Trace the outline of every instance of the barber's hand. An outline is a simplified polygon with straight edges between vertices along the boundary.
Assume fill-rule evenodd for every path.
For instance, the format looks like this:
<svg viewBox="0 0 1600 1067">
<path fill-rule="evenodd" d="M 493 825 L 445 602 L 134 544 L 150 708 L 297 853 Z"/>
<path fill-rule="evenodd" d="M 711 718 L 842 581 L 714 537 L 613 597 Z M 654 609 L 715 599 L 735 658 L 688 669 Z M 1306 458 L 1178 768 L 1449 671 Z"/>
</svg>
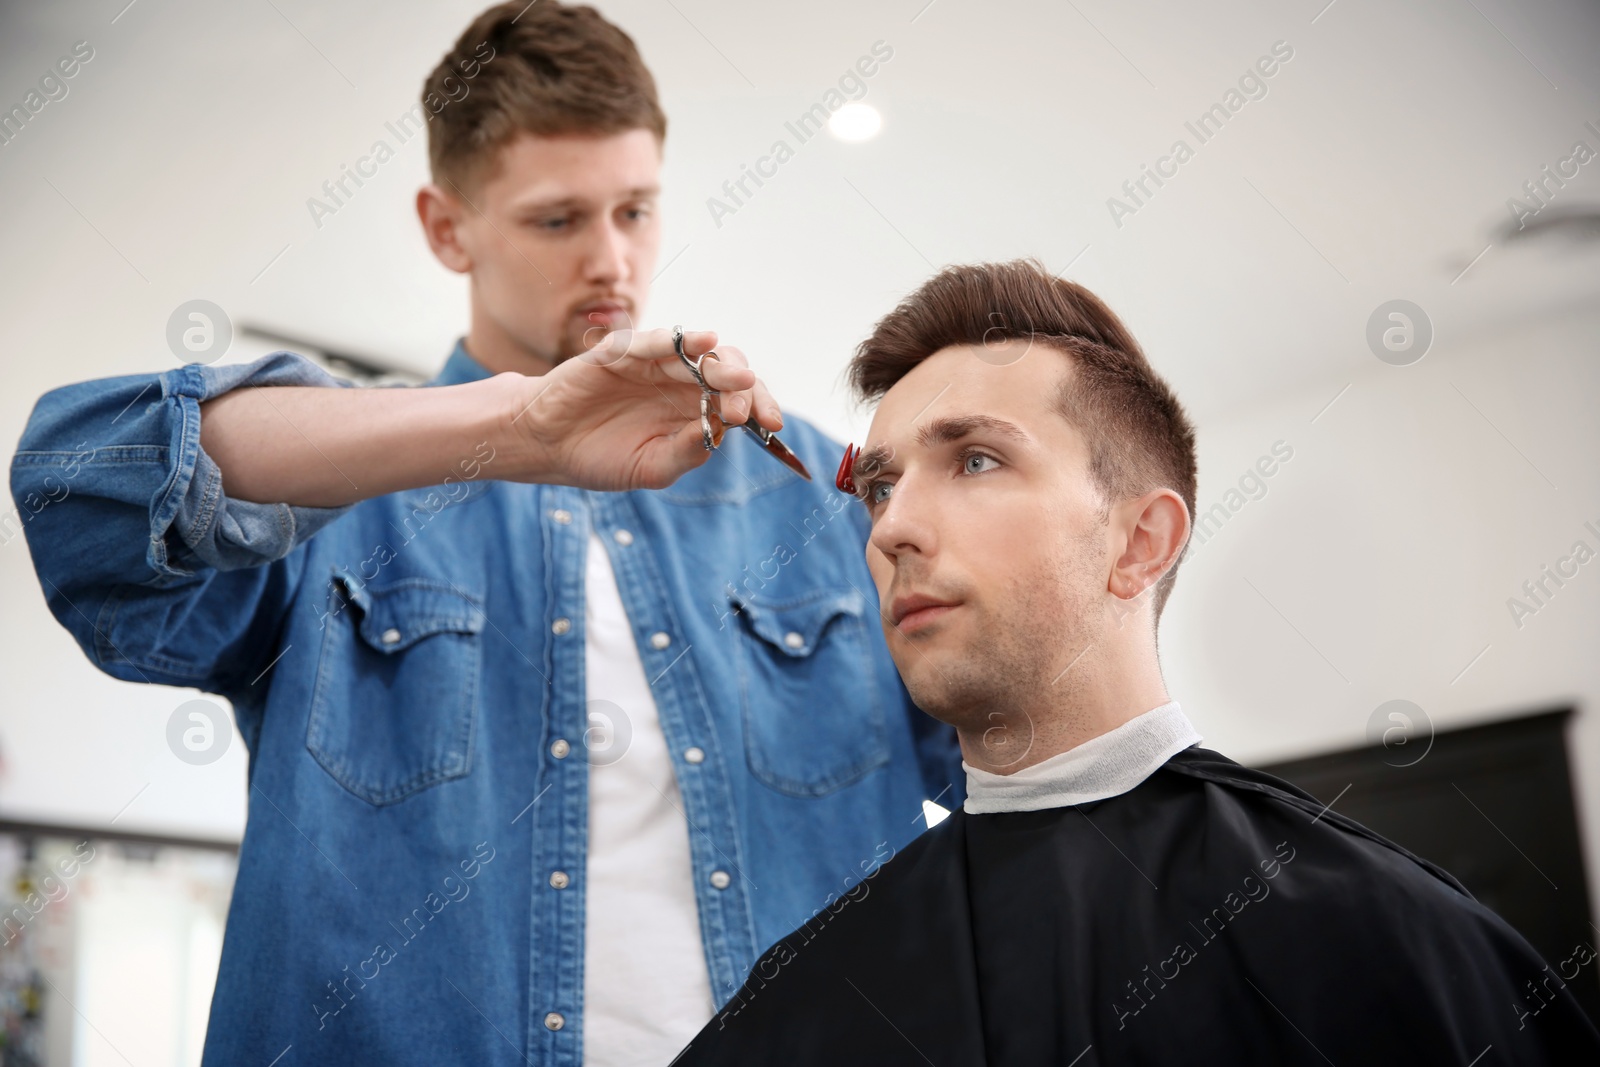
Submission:
<svg viewBox="0 0 1600 1067">
<path fill-rule="evenodd" d="M 702 443 L 699 385 L 675 353 L 670 329 L 613 332 L 597 347 L 562 363 L 543 376 L 529 377 L 509 372 L 499 375 L 510 400 L 504 437 L 510 449 L 518 479 L 609 491 L 664 487 L 710 458 Z M 753 411 L 760 425 L 775 431 L 783 425 L 778 406 L 738 348 L 718 346 L 715 332 L 685 332 L 684 349 L 692 359 L 715 349 L 716 356 L 700 364 L 708 385 L 721 392 L 712 398 L 714 412 L 731 427 L 744 423 Z"/>
</svg>

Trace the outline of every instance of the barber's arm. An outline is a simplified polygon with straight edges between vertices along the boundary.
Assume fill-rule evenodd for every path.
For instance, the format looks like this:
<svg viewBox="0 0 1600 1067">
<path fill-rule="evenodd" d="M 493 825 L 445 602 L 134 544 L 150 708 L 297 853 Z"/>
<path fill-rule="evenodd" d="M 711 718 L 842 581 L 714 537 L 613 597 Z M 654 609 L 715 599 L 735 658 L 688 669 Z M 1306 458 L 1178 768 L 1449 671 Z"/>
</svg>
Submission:
<svg viewBox="0 0 1600 1067">
<path fill-rule="evenodd" d="M 676 356 L 668 330 L 618 332 L 595 349 L 561 363 L 542 377 L 506 372 L 476 382 L 424 389 L 335 390 L 312 388 L 239 389 L 202 404 L 201 444 L 221 469 L 230 494 L 238 499 L 334 508 L 388 492 L 438 484 L 457 461 L 475 456 L 485 441 L 494 449 L 494 477 L 504 480 L 555 483 L 605 490 L 664 487 L 708 458 L 701 440 L 698 385 Z M 782 427 L 778 408 L 737 349 L 724 347 L 702 365 L 709 385 L 722 391 L 718 399 L 725 422 L 742 424 L 752 411 L 768 430 Z M 685 350 L 695 357 L 716 347 L 714 332 L 686 333 Z"/>
<path fill-rule="evenodd" d="M 16 508 L 0 520 L 0 545 L 25 535 L 47 604 L 97 667 L 118 678 L 231 693 L 245 686 L 274 656 L 276 633 L 304 575 L 305 553 L 294 551 L 359 500 L 399 489 L 437 485 L 484 456 L 483 441 L 496 449 L 492 476 L 616 489 L 667 484 L 706 458 L 699 431 L 699 391 L 683 366 L 657 356 L 672 352 L 670 335 L 656 331 L 635 336 L 620 352 L 578 356 L 538 379 L 510 373 L 455 387 L 359 389 L 296 354 L 276 353 L 248 363 L 98 379 L 53 389 L 36 402 L 12 462 L 10 485 Z M 704 365 L 709 384 L 723 389 L 724 413 L 742 422 L 752 400 L 765 426 L 778 426 L 777 408 L 734 348 Z M 686 337 L 692 355 L 712 349 L 714 333 Z"/>
<path fill-rule="evenodd" d="M 229 497 L 218 468 L 200 446 L 200 405 L 212 397 L 251 387 L 352 394 L 359 391 L 298 354 L 276 353 L 251 362 L 217 367 L 190 365 L 168 371 L 91 380 L 60 387 L 41 396 L 30 416 L 11 464 L 10 485 L 16 508 L 0 525 L 0 544 L 25 535 L 47 605 L 96 666 L 117 678 L 225 692 L 241 688 L 268 663 L 279 624 L 299 585 L 306 553 L 293 551 L 346 510 L 248 501 Z"/>
</svg>

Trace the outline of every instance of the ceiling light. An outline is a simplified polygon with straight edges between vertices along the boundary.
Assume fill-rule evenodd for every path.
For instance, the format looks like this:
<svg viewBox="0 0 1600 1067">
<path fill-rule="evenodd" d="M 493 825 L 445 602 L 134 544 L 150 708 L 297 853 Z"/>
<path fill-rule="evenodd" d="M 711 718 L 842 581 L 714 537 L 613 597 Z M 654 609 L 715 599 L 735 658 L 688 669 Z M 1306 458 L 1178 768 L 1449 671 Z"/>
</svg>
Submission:
<svg viewBox="0 0 1600 1067">
<path fill-rule="evenodd" d="M 859 102 L 852 102 L 846 104 L 833 113 L 828 124 L 830 132 L 841 140 L 849 142 L 858 142 L 870 139 L 880 131 L 882 124 L 882 118 L 878 111 L 870 105 Z"/>
</svg>

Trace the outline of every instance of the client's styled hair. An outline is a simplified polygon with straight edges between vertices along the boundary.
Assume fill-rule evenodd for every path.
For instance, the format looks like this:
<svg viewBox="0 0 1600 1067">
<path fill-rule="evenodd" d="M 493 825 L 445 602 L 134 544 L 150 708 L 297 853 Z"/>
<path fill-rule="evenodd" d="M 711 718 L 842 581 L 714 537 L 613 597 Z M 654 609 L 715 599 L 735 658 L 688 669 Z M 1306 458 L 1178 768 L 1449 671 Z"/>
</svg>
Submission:
<svg viewBox="0 0 1600 1067">
<path fill-rule="evenodd" d="M 1122 321 L 1088 289 L 1054 276 L 1033 260 L 947 267 L 911 294 L 877 323 L 871 335 L 858 346 L 848 370 L 851 385 L 861 400 L 876 400 L 927 357 L 950 346 L 993 346 L 1005 340 L 1028 340 L 1057 350 L 1072 359 L 1076 372 L 1067 378 L 1056 401 L 1062 415 L 1085 436 L 1091 451 L 1091 475 L 1106 501 L 1122 501 L 1156 488 L 1170 488 L 1182 498 L 1191 517 L 1195 514 L 1196 468 L 1194 430 L 1171 388 L 1151 367 L 1138 344 Z M 1178 568 L 1176 561 L 1155 589 L 1155 615 L 1159 618 Z"/>
</svg>

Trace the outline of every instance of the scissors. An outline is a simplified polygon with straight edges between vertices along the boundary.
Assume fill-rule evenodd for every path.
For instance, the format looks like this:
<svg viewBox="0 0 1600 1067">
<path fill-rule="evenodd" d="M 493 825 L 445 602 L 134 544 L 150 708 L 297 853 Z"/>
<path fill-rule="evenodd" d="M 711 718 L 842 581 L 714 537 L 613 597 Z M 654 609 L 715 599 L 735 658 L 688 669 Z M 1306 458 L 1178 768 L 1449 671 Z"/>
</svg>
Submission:
<svg viewBox="0 0 1600 1067">
<path fill-rule="evenodd" d="M 701 367 L 707 358 L 718 358 L 714 350 L 692 360 L 684 350 L 684 332 L 682 326 L 674 326 L 672 336 L 676 354 L 692 374 L 701 389 L 700 414 L 703 444 L 708 453 L 719 445 L 727 425 L 712 408 L 711 397 L 720 393 L 707 385 Z M 809 482 L 811 477 L 803 462 L 771 431 L 761 426 L 752 414 L 745 422 L 738 425 L 756 437 L 763 449 Z"/>
</svg>

